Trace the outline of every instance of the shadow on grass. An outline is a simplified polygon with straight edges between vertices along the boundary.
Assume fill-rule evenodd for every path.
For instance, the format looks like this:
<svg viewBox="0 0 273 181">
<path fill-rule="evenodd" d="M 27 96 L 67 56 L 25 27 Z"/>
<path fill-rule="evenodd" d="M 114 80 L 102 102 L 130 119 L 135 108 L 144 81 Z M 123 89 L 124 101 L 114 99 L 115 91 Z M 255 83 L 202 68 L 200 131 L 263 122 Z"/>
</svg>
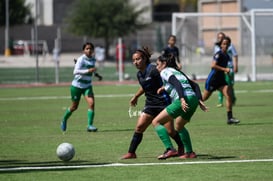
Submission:
<svg viewBox="0 0 273 181">
<path fill-rule="evenodd" d="M 108 129 L 100 130 L 97 131 L 101 132 L 120 132 L 125 131 L 123 132 L 130 131 L 134 131 L 134 128 L 129 128 L 131 129 L 128 128 L 124 128 L 126 129 L 112 129 L 106 130 Z"/>
<path fill-rule="evenodd" d="M 73 161 L 65 162 L 59 161 L 39 162 L 28 162 L 25 160 L 0 160 L 0 170 L 1 168 L 0 173 L 22 173 L 31 172 L 50 171 L 63 171 L 70 170 L 85 169 L 85 165 L 100 165 L 111 164 L 109 163 L 93 163 L 89 161 Z"/>
<path fill-rule="evenodd" d="M 273 123 L 273 122 L 256 122 L 252 123 L 240 123 L 236 126 L 246 126 L 259 125 L 272 125 Z"/>
<path fill-rule="evenodd" d="M 218 156 L 207 154 L 197 154 L 197 158 L 204 159 L 218 160 L 227 159 L 234 159 L 238 157 L 234 156 Z"/>
</svg>

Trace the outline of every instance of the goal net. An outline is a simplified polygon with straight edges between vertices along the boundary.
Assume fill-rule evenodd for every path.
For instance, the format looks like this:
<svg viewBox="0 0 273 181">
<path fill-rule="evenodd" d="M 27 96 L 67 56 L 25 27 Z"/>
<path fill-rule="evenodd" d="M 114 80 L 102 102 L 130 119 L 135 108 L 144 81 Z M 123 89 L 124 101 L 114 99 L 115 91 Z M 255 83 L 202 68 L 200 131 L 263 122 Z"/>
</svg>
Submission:
<svg viewBox="0 0 273 181">
<path fill-rule="evenodd" d="M 273 36 L 272 32 L 273 24 L 273 9 L 256 9 L 243 13 L 172 13 L 172 34 L 176 35 L 177 39 L 177 45 L 180 51 L 180 54 L 183 66 L 183 71 L 190 76 L 197 79 L 205 79 L 209 72 L 213 54 L 214 43 L 216 42 L 216 36 L 218 32 L 224 32 L 227 36 L 231 37 L 232 43 L 235 47 L 237 51 L 239 59 L 238 61 L 239 71 L 234 78 L 237 80 L 247 81 L 266 80 L 273 80 Z"/>
</svg>

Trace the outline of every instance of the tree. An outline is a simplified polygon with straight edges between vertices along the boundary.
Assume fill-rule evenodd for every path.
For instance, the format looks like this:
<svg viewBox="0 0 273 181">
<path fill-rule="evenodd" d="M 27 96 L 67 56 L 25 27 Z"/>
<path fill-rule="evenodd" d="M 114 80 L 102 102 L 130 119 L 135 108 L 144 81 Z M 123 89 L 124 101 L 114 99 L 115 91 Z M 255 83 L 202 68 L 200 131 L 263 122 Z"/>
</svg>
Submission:
<svg viewBox="0 0 273 181">
<path fill-rule="evenodd" d="M 138 21 L 139 16 L 147 9 L 143 8 L 137 11 L 134 6 L 130 4 L 128 0 L 98 0 L 94 1 L 86 0 L 77 0 L 73 6 L 73 8 L 67 19 L 68 25 L 68 30 L 73 33 L 77 35 L 86 36 L 92 36 L 98 38 L 103 38 L 105 43 L 106 55 L 107 59 L 109 56 L 109 46 L 113 39 L 120 36 L 120 37 L 133 33 L 137 30 L 144 27 L 146 24 Z"/>
<path fill-rule="evenodd" d="M 9 0 L 9 23 L 11 26 L 14 25 L 20 24 L 31 23 L 33 19 L 32 18 L 30 8 L 31 8 L 30 4 L 25 5 L 25 0 Z M 4 26 L 5 25 L 6 13 L 6 0 L 0 0 L 0 26 Z"/>
</svg>

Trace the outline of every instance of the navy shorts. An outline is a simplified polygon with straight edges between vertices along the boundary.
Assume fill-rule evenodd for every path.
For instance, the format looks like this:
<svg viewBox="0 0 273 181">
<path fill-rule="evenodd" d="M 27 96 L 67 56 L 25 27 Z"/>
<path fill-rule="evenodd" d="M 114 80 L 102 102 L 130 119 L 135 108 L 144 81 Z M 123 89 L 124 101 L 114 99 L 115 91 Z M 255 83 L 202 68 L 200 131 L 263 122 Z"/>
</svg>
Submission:
<svg viewBox="0 0 273 181">
<path fill-rule="evenodd" d="M 163 110 L 164 110 L 165 106 L 145 106 L 142 112 L 143 112 L 152 116 L 155 117 Z"/>
<path fill-rule="evenodd" d="M 213 76 L 207 79 L 205 84 L 205 88 L 207 91 L 212 92 L 218 89 L 223 86 L 227 85 L 227 83 L 225 79 L 225 76 Z"/>
</svg>

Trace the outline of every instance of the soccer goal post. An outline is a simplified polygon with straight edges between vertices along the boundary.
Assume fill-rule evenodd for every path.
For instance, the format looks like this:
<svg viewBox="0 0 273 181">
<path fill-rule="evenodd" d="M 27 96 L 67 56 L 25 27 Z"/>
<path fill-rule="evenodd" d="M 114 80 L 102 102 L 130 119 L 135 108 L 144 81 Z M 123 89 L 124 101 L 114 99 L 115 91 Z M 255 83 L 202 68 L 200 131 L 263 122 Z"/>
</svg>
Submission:
<svg viewBox="0 0 273 181">
<path fill-rule="evenodd" d="M 254 9 L 250 11 L 242 13 L 172 13 L 172 34 L 176 35 L 177 39 L 177 45 L 179 48 L 184 71 L 189 75 L 195 76 L 198 79 L 202 79 L 206 77 L 210 70 L 210 66 L 213 54 L 214 43 L 216 42 L 216 36 L 218 32 L 223 32 L 230 37 L 231 37 L 232 43 L 235 47 L 239 56 L 239 71 L 235 77 L 235 79 L 245 81 L 268 80 L 273 80 L 273 36 L 272 32 L 273 24 L 273 9 Z"/>
</svg>

